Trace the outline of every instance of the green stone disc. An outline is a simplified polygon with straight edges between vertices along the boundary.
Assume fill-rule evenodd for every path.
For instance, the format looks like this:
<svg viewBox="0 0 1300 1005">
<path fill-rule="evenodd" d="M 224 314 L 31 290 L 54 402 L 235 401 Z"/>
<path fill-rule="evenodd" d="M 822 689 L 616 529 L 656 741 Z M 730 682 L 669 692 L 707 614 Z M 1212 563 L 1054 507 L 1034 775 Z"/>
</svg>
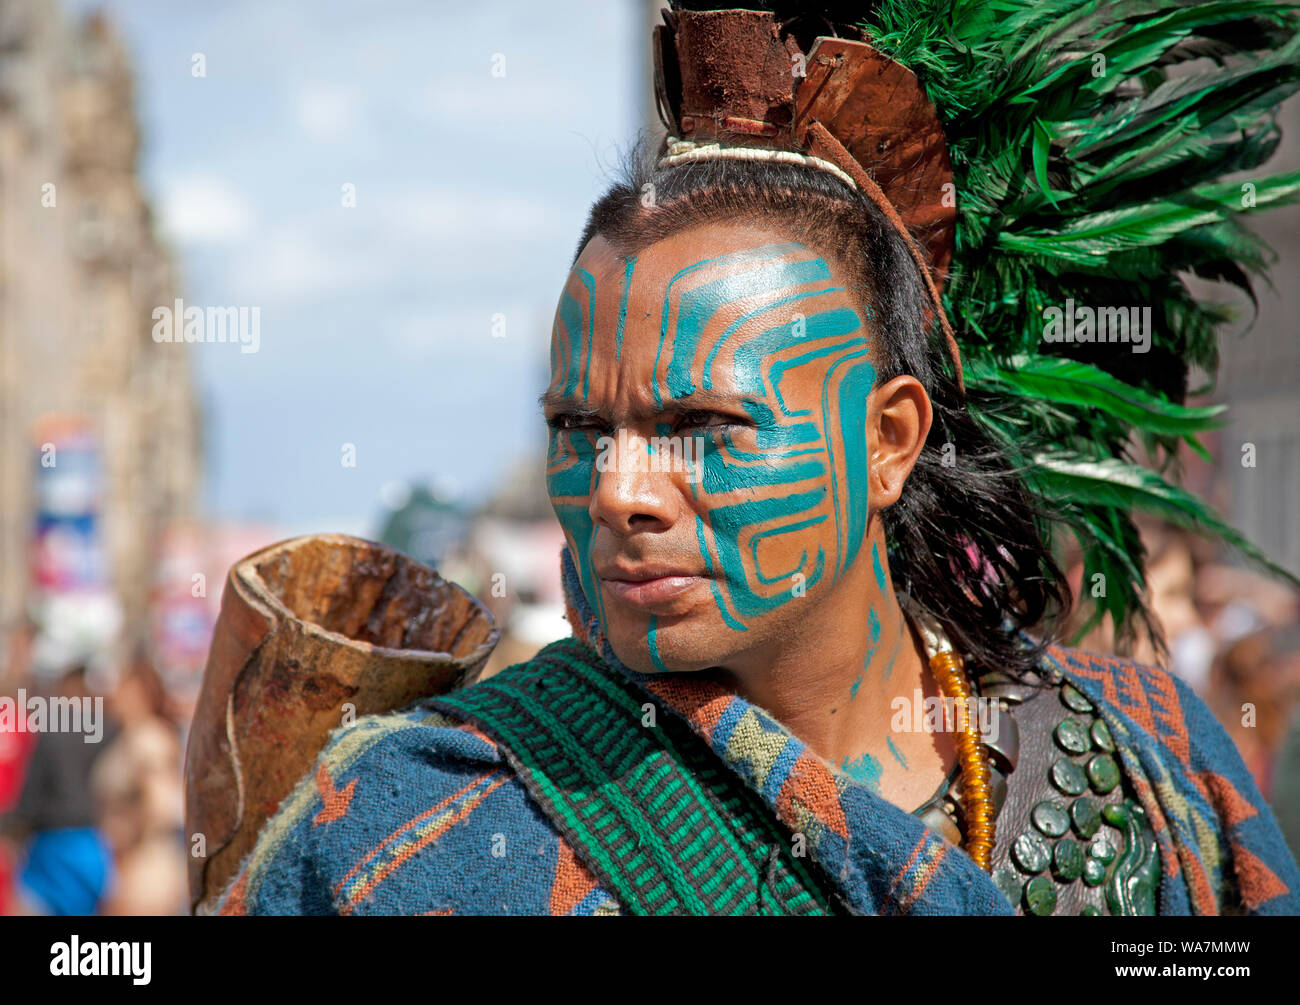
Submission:
<svg viewBox="0 0 1300 1005">
<path fill-rule="evenodd" d="M 1081 713 L 1093 712 L 1093 706 L 1087 697 L 1071 684 L 1067 683 L 1060 690 L 1061 701 L 1073 711 Z"/>
<path fill-rule="evenodd" d="M 1115 749 L 1113 738 L 1107 725 L 1104 720 L 1096 719 L 1090 728 L 1090 734 L 1094 747 L 1101 751 L 1108 753 L 1114 753 Z"/>
<path fill-rule="evenodd" d="M 1085 865 L 1085 856 L 1081 845 L 1073 839 L 1066 837 L 1056 843 L 1053 854 L 1053 871 L 1057 878 L 1063 882 L 1072 882 L 1082 875 Z"/>
<path fill-rule="evenodd" d="M 1109 832 L 1102 832 L 1093 839 L 1089 846 L 1089 855 L 1103 865 L 1109 865 L 1115 858 L 1118 853 L 1118 849 L 1115 838 Z"/>
<path fill-rule="evenodd" d="M 1067 795 L 1076 796 L 1080 795 L 1088 788 L 1088 781 L 1083 769 L 1073 762 L 1064 758 L 1060 758 L 1052 765 L 1050 776 L 1052 783 L 1058 790 Z"/>
<path fill-rule="evenodd" d="M 1025 832 L 1018 837 L 1012 847 L 1012 857 L 1018 867 L 1027 873 L 1036 874 L 1046 868 L 1051 859 L 1051 849 L 1043 838 L 1031 832 Z"/>
<path fill-rule="evenodd" d="M 1087 764 L 1087 775 L 1093 789 L 1100 794 L 1105 794 L 1113 790 L 1120 780 L 1120 770 L 1115 760 L 1111 755 L 1103 753 L 1093 757 Z"/>
<path fill-rule="evenodd" d="M 1058 803 L 1047 801 L 1042 801 L 1035 805 L 1031 812 L 1031 819 L 1035 827 L 1046 836 L 1054 838 L 1060 837 L 1068 830 L 1070 821 L 1066 810 Z"/>
<path fill-rule="evenodd" d="M 1023 891 L 1022 884 L 1019 877 L 1010 869 L 1002 868 L 996 871 L 993 876 L 994 883 L 1013 905 L 1020 903 Z"/>
<path fill-rule="evenodd" d="M 1105 865 L 1097 859 L 1089 857 L 1084 864 L 1083 879 L 1084 883 L 1091 887 L 1095 887 L 1099 885 L 1104 881 L 1106 873 Z"/>
<path fill-rule="evenodd" d="M 1101 813 L 1098 803 L 1092 797 L 1084 796 L 1073 802 L 1070 808 L 1070 814 L 1075 832 L 1083 839 L 1090 839 L 1099 830 L 1101 823 Z"/>
<path fill-rule="evenodd" d="M 1054 732 L 1054 737 L 1058 745 L 1063 749 L 1072 754 L 1081 754 L 1087 751 L 1091 745 L 1091 741 L 1082 723 L 1078 719 L 1066 718 L 1059 723 Z"/>
<path fill-rule="evenodd" d="M 1057 897 L 1055 885 L 1048 876 L 1036 876 L 1025 885 L 1024 892 L 1024 900 L 1026 908 L 1031 914 L 1041 916 L 1051 915 L 1056 905 Z"/>
</svg>

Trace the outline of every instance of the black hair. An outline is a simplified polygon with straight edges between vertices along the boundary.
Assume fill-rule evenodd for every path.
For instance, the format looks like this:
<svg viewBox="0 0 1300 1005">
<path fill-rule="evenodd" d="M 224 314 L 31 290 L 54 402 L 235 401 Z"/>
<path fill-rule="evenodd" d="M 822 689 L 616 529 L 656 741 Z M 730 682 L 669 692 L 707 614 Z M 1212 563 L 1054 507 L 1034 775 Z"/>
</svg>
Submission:
<svg viewBox="0 0 1300 1005">
<path fill-rule="evenodd" d="M 876 368 L 880 384 L 904 373 L 917 378 L 930 398 L 934 416 L 928 438 L 897 502 L 881 513 L 894 585 L 904 605 L 934 617 L 970 665 L 1020 674 L 1036 665 L 1042 647 L 1051 642 L 1071 591 L 1049 548 L 1048 521 L 1026 489 L 1022 476 L 972 412 L 997 410 L 997 400 L 960 393 L 947 347 L 933 316 L 923 280 L 905 242 L 873 202 L 829 172 L 810 166 L 772 161 L 712 159 L 661 168 L 644 138 L 625 161 L 623 174 L 592 207 L 574 259 L 597 233 L 625 256 L 688 228 L 727 220 L 766 224 L 831 256 L 877 321 Z M 1041 639 L 1029 647 L 1022 631 L 1038 629 Z"/>
</svg>

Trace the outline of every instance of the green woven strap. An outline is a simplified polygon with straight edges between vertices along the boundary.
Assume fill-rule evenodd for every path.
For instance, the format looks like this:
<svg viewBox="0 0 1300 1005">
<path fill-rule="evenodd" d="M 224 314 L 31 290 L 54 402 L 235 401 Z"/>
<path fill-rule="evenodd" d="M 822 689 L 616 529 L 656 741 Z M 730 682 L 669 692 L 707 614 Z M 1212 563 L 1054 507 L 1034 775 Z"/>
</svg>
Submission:
<svg viewBox="0 0 1300 1005">
<path fill-rule="evenodd" d="M 600 882 L 629 914 L 767 915 L 840 913 L 814 864 L 793 853 L 791 837 L 756 793 L 738 779 L 685 723 L 656 709 L 650 726 L 648 695 L 623 675 L 604 666 L 575 638 L 548 645 L 536 658 L 430 704 L 458 718 L 471 721 L 498 742 L 528 790 Z"/>
</svg>

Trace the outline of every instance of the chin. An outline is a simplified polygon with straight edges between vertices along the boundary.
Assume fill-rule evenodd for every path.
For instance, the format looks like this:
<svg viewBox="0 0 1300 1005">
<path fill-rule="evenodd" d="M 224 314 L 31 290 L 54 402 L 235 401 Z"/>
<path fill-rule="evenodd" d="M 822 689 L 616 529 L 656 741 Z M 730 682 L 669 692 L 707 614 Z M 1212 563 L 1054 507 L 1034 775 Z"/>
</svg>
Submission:
<svg viewBox="0 0 1300 1005">
<path fill-rule="evenodd" d="M 669 625 L 657 625 L 656 645 L 652 653 L 646 624 L 608 624 L 606 628 L 607 639 L 619 660 L 632 670 L 649 674 L 699 671 L 719 665 L 735 647 L 734 641 L 717 638 L 719 626 L 701 626 L 692 618 L 686 618 Z"/>
</svg>

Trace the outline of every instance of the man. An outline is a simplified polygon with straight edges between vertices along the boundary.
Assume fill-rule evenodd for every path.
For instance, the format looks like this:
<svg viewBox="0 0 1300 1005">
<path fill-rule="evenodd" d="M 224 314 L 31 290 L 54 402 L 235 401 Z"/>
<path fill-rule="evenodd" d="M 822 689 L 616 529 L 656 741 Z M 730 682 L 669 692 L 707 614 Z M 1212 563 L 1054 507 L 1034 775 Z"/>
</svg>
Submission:
<svg viewBox="0 0 1300 1005">
<path fill-rule="evenodd" d="M 1023 477 L 1008 427 L 1027 441 L 1057 417 L 1018 402 L 1014 370 L 1001 377 L 1002 428 L 987 397 L 977 412 L 940 293 L 947 213 L 907 197 L 938 128 L 906 121 L 908 175 L 888 192 L 864 169 L 864 158 L 892 149 L 886 137 L 838 140 L 818 82 L 800 81 L 787 108 L 786 55 L 822 52 L 769 14 L 675 11 L 667 35 L 680 77 L 660 71 L 671 127 L 695 131 L 613 187 L 594 207 L 557 308 L 544 410 L 551 434 L 546 482 L 567 542 L 562 569 L 574 635 L 484 683 L 337 731 L 310 774 L 284 801 L 220 904 L 223 913 L 949 913 L 972 914 L 1297 912 L 1300 877 L 1266 805 L 1223 732 L 1192 692 L 1160 670 L 1051 647 L 1052 616 L 1066 592 L 1043 529 L 1049 495 Z M 840 96 L 890 75 L 895 98 L 917 83 L 865 44 L 820 38 L 840 55 L 811 65 L 847 68 Z M 1112 550 L 1125 518 L 1116 489 L 1067 499 Z M 1119 460 L 1141 407 L 1124 413 L 1123 436 L 1096 423 L 1098 441 Z M 1039 372 L 1058 381 L 1058 410 L 1080 405 L 1054 357 Z M 1093 383 L 1093 405 L 1119 385 L 1102 370 L 1073 369 Z M 1112 583 L 1119 597 L 1138 597 L 1142 583 L 1125 574 Z M 1069 474 L 1113 471 L 1076 462 Z M 933 240 L 913 240 L 923 217 Z"/>
<path fill-rule="evenodd" d="M 913 729 L 912 703 L 939 695 L 920 636 L 910 627 L 891 582 L 881 514 L 901 495 L 930 428 L 930 402 L 915 377 L 876 381 L 870 325 L 836 269 L 809 248 L 758 226 L 689 229 L 640 251 L 634 268 L 600 235 L 585 245 L 569 287 L 595 289 L 590 343 L 566 358 L 563 324 L 557 326 L 556 367 L 545 404 L 553 430 L 550 491 L 569 538 L 567 583 L 575 626 L 629 672 L 619 728 L 653 734 L 682 719 L 670 743 L 706 743 L 789 831 L 753 837 L 768 855 L 825 875 L 790 882 L 805 898 L 758 880 L 739 903 L 755 910 L 835 909 L 1007 913 L 1012 906 L 975 864 L 910 814 L 940 788 L 958 762 L 952 732 Z M 473 725 L 422 705 L 401 714 L 363 719 L 327 747 L 314 778 L 291 795 L 224 904 L 227 911 L 603 913 L 629 907 L 576 849 L 617 849 L 619 837 L 602 831 L 595 803 L 564 807 L 559 823 L 537 808 L 545 772 Z M 1079 724 L 1103 761 L 1115 747 L 1090 711 L 1131 681 L 1143 692 L 1149 730 L 1183 743 L 1182 761 L 1202 773 L 1206 804 L 1183 806 L 1188 826 L 1224 810 L 1235 823 L 1219 839 L 1256 842 L 1272 856 L 1269 866 L 1242 845 L 1238 861 L 1257 863 L 1240 875 L 1180 847 L 1174 818 L 1162 820 L 1164 870 L 1184 869 L 1186 886 L 1169 879 L 1170 897 L 1248 897 L 1250 908 L 1289 907 L 1297 881 L 1267 809 L 1218 728 L 1190 692 L 1162 673 L 1054 651 L 1041 664 L 1077 681 L 1078 688 L 1035 697 L 1062 721 Z M 1053 868 L 1016 869 L 1010 856 L 1031 866 L 1066 813 L 1056 844 L 1093 836 L 1087 861 L 1134 859 L 1134 881 L 1155 908 L 1155 838 L 1127 821 L 1100 823 L 1098 809 L 1069 823 L 1074 781 L 1048 786 L 1053 760 L 1046 755 L 1009 775 L 1049 807 L 1047 827 L 1005 831 L 1002 888 L 1027 885 Z M 747 342 L 773 330 L 760 308 L 806 294 L 802 335 L 787 321 L 762 361 L 746 354 Z M 678 348 L 699 329 L 714 337 L 713 365 L 673 377 Z M 1120 699 L 1115 722 L 1135 735 L 1126 755 L 1140 761 L 1157 746 L 1139 735 L 1140 705 Z M 762 399 L 746 381 L 751 366 L 786 368 Z M 684 881 L 673 902 L 682 911 L 719 907 Z M 687 861 L 711 839 L 706 826 L 665 860 Z M 542 676 L 553 681 L 581 644 L 566 643 Z M 660 338 L 662 305 L 676 303 L 675 339 Z M 1083 801 L 1120 790 L 1104 778 L 1085 785 Z M 674 302 L 673 282 L 691 268 L 703 275 Z M 630 884 L 638 908 L 662 907 L 652 893 Z M 1150 778 L 1133 773 L 1128 783 L 1154 801 Z M 825 877 L 847 871 L 857 879 L 838 892 Z M 683 463 L 649 463 L 674 443 Z M 1072 893 L 1106 890 L 1083 881 L 1081 861 Z M 608 436 L 608 458 L 598 472 L 599 436 Z M 689 302 L 710 316 L 692 328 Z M 1114 812 L 1147 813 L 1131 798 Z M 500 710 L 480 710 L 503 733 Z M 567 726 L 556 723 L 553 742 L 564 743 Z"/>
</svg>

